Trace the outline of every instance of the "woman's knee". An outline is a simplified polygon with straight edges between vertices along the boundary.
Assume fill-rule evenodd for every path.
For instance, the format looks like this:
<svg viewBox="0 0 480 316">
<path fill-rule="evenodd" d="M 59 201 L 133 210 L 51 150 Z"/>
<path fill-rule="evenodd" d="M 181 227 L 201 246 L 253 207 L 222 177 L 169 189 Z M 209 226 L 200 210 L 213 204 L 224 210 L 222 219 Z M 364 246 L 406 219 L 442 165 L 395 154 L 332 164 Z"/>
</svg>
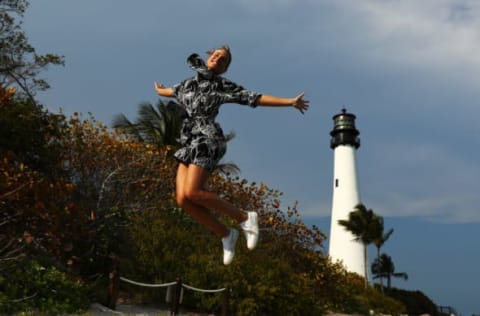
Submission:
<svg viewBox="0 0 480 316">
<path fill-rule="evenodd" d="M 187 202 L 187 199 L 184 193 L 182 192 L 177 192 L 175 198 L 178 205 L 182 208 L 184 207 Z"/>
<path fill-rule="evenodd" d="M 201 201 L 202 191 L 203 190 L 195 189 L 186 189 L 183 194 L 184 196 L 183 198 L 194 203 L 197 203 Z"/>
<path fill-rule="evenodd" d="M 185 206 L 188 203 L 198 203 L 201 199 L 201 194 L 202 193 L 197 190 L 184 190 L 181 192 L 177 192 L 175 197 L 178 205 L 181 207 Z"/>
</svg>

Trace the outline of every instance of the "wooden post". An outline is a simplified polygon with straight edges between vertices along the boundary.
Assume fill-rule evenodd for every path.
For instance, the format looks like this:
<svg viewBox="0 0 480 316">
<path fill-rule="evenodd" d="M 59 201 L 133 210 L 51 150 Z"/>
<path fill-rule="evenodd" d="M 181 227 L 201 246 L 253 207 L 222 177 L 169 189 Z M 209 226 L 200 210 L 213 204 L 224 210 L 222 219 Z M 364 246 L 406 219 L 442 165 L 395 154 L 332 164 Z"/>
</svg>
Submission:
<svg viewBox="0 0 480 316">
<path fill-rule="evenodd" d="M 228 313 L 229 301 L 230 291 L 230 287 L 227 286 L 227 287 L 223 293 L 222 296 L 221 316 L 225 316 L 229 315 Z"/>
<path fill-rule="evenodd" d="M 114 254 L 110 257 L 112 261 L 111 268 L 109 273 L 108 288 L 108 300 L 107 304 L 110 309 L 115 310 L 116 306 L 116 302 L 118 297 L 120 280 L 117 257 Z"/>
<path fill-rule="evenodd" d="M 177 279 L 177 283 L 175 286 L 172 305 L 170 315 L 174 316 L 178 315 L 179 311 L 180 300 L 182 288 L 182 282 L 180 278 Z"/>
</svg>

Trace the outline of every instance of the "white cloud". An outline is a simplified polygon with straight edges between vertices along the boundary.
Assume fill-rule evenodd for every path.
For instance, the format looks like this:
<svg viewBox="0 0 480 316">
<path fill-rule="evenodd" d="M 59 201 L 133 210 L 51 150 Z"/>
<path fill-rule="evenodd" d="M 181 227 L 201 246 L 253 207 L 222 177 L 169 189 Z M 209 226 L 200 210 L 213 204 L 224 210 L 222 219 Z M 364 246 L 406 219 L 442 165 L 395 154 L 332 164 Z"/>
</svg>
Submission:
<svg viewBox="0 0 480 316">
<path fill-rule="evenodd" d="M 474 91 L 480 87 L 480 11 L 480 2 L 468 0 L 401 0 L 332 0 L 322 1 L 300 0 L 265 1 L 243 0 L 239 4 L 244 7 L 249 23 L 239 28 L 265 35 L 264 44 L 274 51 L 297 55 L 304 55 L 303 61 L 316 68 L 318 56 L 324 56 L 333 60 L 344 59 L 348 64 L 380 71 L 402 71 L 417 77 L 430 78 L 445 85 L 456 85 L 465 86 Z M 265 28 L 259 20 L 268 20 L 271 28 Z M 301 59 L 295 63 L 302 63 Z"/>
<path fill-rule="evenodd" d="M 436 222 L 446 222 L 465 223 L 480 222 L 480 215 L 476 206 L 480 202 L 477 196 L 467 194 L 463 195 L 456 193 L 449 195 L 440 194 L 420 197 L 415 197 L 393 193 L 391 193 L 376 200 L 372 199 L 372 205 L 367 205 L 375 211 L 383 216 L 394 217 L 421 217 Z"/>
<path fill-rule="evenodd" d="M 378 174 L 369 175 L 368 183 L 363 183 L 362 190 L 364 194 L 366 204 L 383 215 L 392 216 L 416 216 L 423 217 L 438 221 L 463 222 L 480 222 L 480 214 L 477 209 L 480 204 L 480 198 L 475 188 L 480 187 L 480 169 L 477 163 L 467 160 L 469 157 L 462 156 L 451 149 L 429 143 L 398 143 L 385 145 L 373 156 L 383 156 L 384 165 L 380 168 Z"/>
<path fill-rule="evenodd" d="M 411 0 L 398 1 L 372 0 L 366 1 L 342 1 L 336 2 L 341 9 L 352 15 L 351 26 L 365 41 L 362 53 L 373 61 L 392 62 L 398 65 L 409 65 L 417 67 L 437 67 L 454 69 L 458 67 L 463 69 L 480 70 L 480 6 L 477 2 L 452 0 L 425 0 L 421 1 Z"/>
<path fill-rule="evenodd" d="M 239 3 L 248 13 L 249 23 L 241 27 L 250 31 L 255 29 L 257 33 L 267 32 L 275 41 L 267 42 L 276 51 L 292 50 L 292 52 L 300 50 L 304 54 L 318 54 L 326 49 L 338 57 L 347 54 L 360 64 L 367 64 L 372 67 L 391 69 L 406 69 L 432 72 L 435 76 L 444 77 L 448 80 L 456 80 L 461 79 L 473 83 L 476 88 L 480 85 L 480 78 L 477 74 L 480 70 L 480 3 L 476 1 L 442 0 L 404 0 L 400 1 L 386 0 L 334 0 L 322 1 L 300 0 L 264 1 L 244 0 Z M 259 20 L 268 20 L 275 26 L 273 29 L 262 27 Z"/>
</svg>

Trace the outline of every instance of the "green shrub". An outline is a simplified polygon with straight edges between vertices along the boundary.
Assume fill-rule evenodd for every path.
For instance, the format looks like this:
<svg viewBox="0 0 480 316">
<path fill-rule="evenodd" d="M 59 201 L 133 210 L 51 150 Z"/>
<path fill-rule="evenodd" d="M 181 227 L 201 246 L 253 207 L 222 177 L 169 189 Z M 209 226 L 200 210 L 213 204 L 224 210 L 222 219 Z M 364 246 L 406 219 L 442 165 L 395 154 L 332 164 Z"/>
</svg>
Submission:
<svg viewBox="0 0 480 316">
<path fill-rule="evenodd" d="M 219 288 L 229 286 L 231 289 L 229 305 L 231 311 L 240 316 L 245 315 L 321 315 L 323 310 L 318 297 L 313 289 L 314 285 L 310 279 L 297 272 L 295 267 L 284 257 L 280 255 L 285 247 L 280 245 L 282 239 L 277 240 L 276 244 L 271 243 L 269 234 L 265 233 L 263 242 L 253 251 L 248 251 L 244 243 L 239 242 L 234 262 L 228 266 L 222 264 L 222 249 L 220 239 L 183 214 L 172 210 L 158 210 L 154 212 L 143 212 L 133 218 L 130 228 L 131 239 L 129 248 L 132 252 L 128 258 L 122 258 L 121 273 L 125 277 L 148 283 L 161 283 L 174 281 L 179 276 L 185 284 L 204 289 Z M 182 306 L 202 312 L 214 312 L 220 310 L 223 293 L 202 293 L 185 290 Z M 139 300 L 153 303 L 164 301 L 165 291 L 160 289 L 148 290 L 138 287 L 134 288 L 122 283 L 121 287 L 123 291 L 128 290 L 135 294 Z"/>
<path fill-rule="evenodd" d="M 401 315 L 406 314 L 406 308 L 401 302 L 390 297 L 384 295 L 376 289 L 370 287 L 360 294 L 354 297 L 354 301 L 356 301 L 358 309 L 354 312 L 364 314 L 369 314 L 371 310 L 376 314 Z"/>
<path fill-rule="evenodd" d="M 406 310 L 409 315 L 418 315 L 423 314 L 438 315 L 436 304 L 429 298 L 425 294 L 420 291 L 410 291 L 393 288 L 385 289 L 385 294 L 395 299 L 395 300 L 400 301 L 406 306 Z"/>
<path fill-rule="evenodd" d="M 89 304 L 86 287 L 80 282 L 69 278 L 66 273 L 60 271 L 52 266 L 45 267 L 37 262 L 32 260 L 16 267 L 15 270 L 10 272 L 7 278 L 0 278 L 0 313 L 12 313 L 31 310 L 37 311 L 41 314 L 54 315 L 65 313 L 73 313 L 81 311 L 87 308 Z"/>
</svg>

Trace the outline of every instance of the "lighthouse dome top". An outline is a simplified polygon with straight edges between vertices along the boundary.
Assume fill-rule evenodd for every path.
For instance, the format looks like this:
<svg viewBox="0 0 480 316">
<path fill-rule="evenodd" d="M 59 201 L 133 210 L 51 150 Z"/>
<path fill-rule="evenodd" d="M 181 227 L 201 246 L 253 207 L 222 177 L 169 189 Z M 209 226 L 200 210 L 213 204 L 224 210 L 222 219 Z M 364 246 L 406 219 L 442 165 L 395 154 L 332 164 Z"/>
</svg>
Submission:
<svg viewBox="0 0 480 316">
<path fill-rule="evenodd" d="M 341 112 L 333 116 L 334 125 L 333 130 L 329 133 L 332 137 L 331 142 L 331 147 L 332 149 L 340 145 L 351 145 L 357 148 L 360 146 L 360 140 L 357 136 L 361 133 L 355 128 L 355 121 L 356 117 L 353 113 L 348 113 L 344 107 Z"/>
</svg>

